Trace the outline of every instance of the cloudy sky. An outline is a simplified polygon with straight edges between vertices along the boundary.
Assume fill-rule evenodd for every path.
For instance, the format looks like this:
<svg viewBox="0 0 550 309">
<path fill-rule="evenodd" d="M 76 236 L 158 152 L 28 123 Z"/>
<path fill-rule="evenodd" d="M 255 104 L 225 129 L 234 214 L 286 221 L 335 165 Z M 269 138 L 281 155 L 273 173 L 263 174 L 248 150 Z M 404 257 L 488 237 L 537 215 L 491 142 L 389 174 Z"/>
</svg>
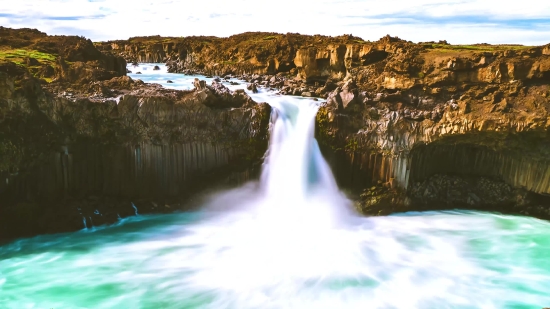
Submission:
<svg viewBox="0 0 550 309">
<path fill-rule="evenodd" d="M 321 0 L 314 1 L 284 0 L 265 1 L 259 0 L 131 0 L 0 0 L 0 25 L 15 28 L 27 27 L 36 28 L 49 34 L 70 34 L 83 35 L 95 41 L 114 39 L 125 39 L 132 36 L 153 35 L 174 36 L 205 35 L 226 36 L 247 31 L 294 32 L 305 34 L 320 34 L 329 35 L 352 34 L 367 40 L 376 40 L 387 34 L 416 42 L 446 39 L 451 44 L 481 43 L 517 43 L 529 45 L 539 45 L 550 43 L 550 0 L 505 1 L 501 0 Z"/>
</svg>

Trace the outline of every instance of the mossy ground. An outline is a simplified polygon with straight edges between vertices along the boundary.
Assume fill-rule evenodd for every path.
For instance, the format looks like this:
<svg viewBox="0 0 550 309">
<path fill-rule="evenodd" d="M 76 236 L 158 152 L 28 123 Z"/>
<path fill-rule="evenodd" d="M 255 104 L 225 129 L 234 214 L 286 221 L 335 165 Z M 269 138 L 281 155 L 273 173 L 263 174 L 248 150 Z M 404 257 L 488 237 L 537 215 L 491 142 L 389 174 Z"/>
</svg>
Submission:
<svg viewBox="0 0 550 309">
<path fill-rule="evenodd" d="M 26 65 L 26 58 L 32 58 L 36 59 L 39 63 L 53 65 L 55 62 L 57 55 L 41 52 L 36 50 L 20 49 L 0 49 L 0 61 L 10 61 L 15 63 L 19 65 Z"/>
<path fill-rule="evenodd" d="M 4 63 L 13 62 L 18 66 L 24 69 L 29 71 L 32 75 L 38 78 L 39 77 L 39 73 L 43 66 L 50 66 L 54 68 L 56 67 L 56 60 L 57 56 L 56 54 L 41 52 L 36 50 L 30 49 L 10 49 L 6 48 L 2 49 L 0 46 L 0 63 Z M 27 61 L 28 57 L 37 60 L 33 64 L 29 65 Z M 52 77 L 42 77 L 42 79 L 48 83 L 52 82 Z"/>
</svg>

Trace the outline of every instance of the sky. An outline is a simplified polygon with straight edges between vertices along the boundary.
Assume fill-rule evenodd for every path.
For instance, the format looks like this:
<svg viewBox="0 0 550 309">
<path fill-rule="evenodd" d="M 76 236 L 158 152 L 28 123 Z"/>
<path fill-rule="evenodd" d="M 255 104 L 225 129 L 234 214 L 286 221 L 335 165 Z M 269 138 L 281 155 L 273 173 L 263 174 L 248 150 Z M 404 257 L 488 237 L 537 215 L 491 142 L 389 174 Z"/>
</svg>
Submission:
<svg viewBox="0 0 550 309">
<path fill-rule="evenodd" d="M 495 0 L 321 0 L 314 1 L 284 0 L 267 1 L 257 0 L 179 0 L 0 0 L 0 26 L 16 28 L 36 28 L 49 34 L 82 35 L 96 41 L 124 39 L 134 36 L 157 35 L 170 36 L 209 35 L 224 37 L 248 31 L 334 35 L 350 34 L 374 41 L 388 34 L 415 42 L 446 40 L 452 44 L 468 44 L 475 43 L 541 45 L 550 43 L 550 0 L 527 0 L 517 1 Z"/>
</svg>

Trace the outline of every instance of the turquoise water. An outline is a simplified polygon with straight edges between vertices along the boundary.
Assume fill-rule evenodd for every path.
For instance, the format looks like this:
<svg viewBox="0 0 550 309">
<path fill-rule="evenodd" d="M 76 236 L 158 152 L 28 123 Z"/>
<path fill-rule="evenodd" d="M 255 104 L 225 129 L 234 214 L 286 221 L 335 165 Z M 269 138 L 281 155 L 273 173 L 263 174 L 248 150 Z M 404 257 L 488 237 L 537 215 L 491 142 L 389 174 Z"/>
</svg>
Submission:
<svg viewBox="0 0 550 309">
<path fill-rule="evenodd" d="M 285 230 L 285 222 L 280 222 L 282 244 L 269 237 L 273 231 L 262 230 L 256 223 L 257 214 L 214 212 L 200 212 L 153 216 L 140 216 L 126 219 L 113 226 L 67 234 L 44 236 L 16 241 L 0 248 L 0 308 L 284 308 L 539 308 L 550 305 L 550 223 L 531 218 L 472 212 L 434 212 L 375 218 L 364 218 L 348 223 L 346 227 L 325 229 L 321 233 L 305 234 L 299 229 Z"/>
</svg>

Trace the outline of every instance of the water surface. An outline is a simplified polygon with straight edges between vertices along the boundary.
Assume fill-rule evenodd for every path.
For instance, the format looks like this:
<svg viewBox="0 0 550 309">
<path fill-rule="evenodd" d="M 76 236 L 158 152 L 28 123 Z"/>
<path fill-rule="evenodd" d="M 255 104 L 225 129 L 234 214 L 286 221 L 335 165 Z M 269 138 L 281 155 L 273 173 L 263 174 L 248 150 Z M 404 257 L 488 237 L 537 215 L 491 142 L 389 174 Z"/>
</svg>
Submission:
<svg viewBox="0 0 550 309">
<path fill-rule="evenodd" d="M 260 209 L 264 206 L 250 205 L 256 211 L 223 210 L 225 202 L 238 203 L 244 192 L 229 192 L 213 203 L 217 208 L 193 213 L 131 217 L 114 226 L 61 235 L 43 236 L 22 240 L 0 247 L 0 308 L 291 308 L 542 308 L 550 303 L 550 237 L 550 223 L 536 219 L 475 212 L 434 212 L 352 220 L 341 226 L 314 223 L 319 217 L 315 214 L 294 216 L 292 212 L 282 214 L 273 220 Z"/>
</svg>

